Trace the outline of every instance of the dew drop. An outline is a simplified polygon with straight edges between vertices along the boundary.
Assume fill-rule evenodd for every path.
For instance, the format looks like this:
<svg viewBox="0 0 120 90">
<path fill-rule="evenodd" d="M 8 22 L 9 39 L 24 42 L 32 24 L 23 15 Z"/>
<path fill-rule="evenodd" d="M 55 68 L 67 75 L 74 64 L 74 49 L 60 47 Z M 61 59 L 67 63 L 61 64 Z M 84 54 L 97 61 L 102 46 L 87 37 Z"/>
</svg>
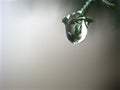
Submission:
<svg viewBox="0 0 120 90">
<path fill-rule="evenodd" d="M 80 20 L 76 22 L 72 23 L 69 22 L 69 20 L 65 23 L 66 33 L 67 37 L 69 41 L 75 45 L 76 45 L 83 42 L 85 40 L 88 30 L 87 31 L 88 23 L 88 22 L 84 20 Z"/>
</svg>

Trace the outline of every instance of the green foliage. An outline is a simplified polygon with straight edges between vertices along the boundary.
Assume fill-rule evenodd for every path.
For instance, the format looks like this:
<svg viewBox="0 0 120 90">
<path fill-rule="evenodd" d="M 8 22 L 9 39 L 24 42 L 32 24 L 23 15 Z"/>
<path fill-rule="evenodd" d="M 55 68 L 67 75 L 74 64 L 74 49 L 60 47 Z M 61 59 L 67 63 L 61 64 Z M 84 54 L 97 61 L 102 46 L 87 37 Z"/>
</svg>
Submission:
<svg viewBox="0 0 120 90">
<path fill-rule="evenodd" d="M 104 0 L 100 0 L 102 4 L 110 8 L 116 7 L 115 6 L 115 4 L 108 2 L 110 1 Z"/>
<path fill-rule="evenodd" d="M 74 13 L 70 14 L 70 18 L 64 17 L 62 20 L 63 23 L 66 23 L 68 20 L 71 24 L 75 24 L 73 23 L 83 20 L 87 21 L 89 23 L 93 22 L 93 19 L 87 16 L 86 15 L 89 9 L 93 4 L 91 3 L 96 2 L 98 2 L 99 1 L 106 6 L 110 8 L 116 7 L 114 6 L 116 5 L 112 3 L 107 0 L 87 0 L 85 4 L 81 9 L 82 10 L 80 10 L 76 12 L 72 12 Z M 83 18 L 84 17 L 86 18 Z"/>
</svg>

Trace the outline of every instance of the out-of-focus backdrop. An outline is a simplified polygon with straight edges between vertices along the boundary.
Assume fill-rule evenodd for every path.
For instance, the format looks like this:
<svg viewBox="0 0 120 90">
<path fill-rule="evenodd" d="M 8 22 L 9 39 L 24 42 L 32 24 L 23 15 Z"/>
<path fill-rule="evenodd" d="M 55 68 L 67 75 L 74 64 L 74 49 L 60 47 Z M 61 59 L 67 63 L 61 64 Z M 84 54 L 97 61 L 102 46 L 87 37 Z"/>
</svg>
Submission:
<svg viewBox="0 0 120 90">
<path fill-rule="evenodd" d="M 0 82 L 1 90 L 119 90 L 119 76 L 120 66 L 119 68 L 120 62 L 120 0 L 109 0 L 112 2 L 116 3 L 115 9 L 109 9 L 105 7 L 98 3 L 95 3 L 88 13 L 88 15 L 94 18 L 94 23 L 90 24 L 88 35 L 85 41 L 77 46 L 74 45 L 69 42 L 66 37 L 64 25 L 61 21 L 63 17 L 71 13 L 80 9 L 84 4 L 87 0 L 1 0 L 0 5 L 0 65 Z"/>
</svg>

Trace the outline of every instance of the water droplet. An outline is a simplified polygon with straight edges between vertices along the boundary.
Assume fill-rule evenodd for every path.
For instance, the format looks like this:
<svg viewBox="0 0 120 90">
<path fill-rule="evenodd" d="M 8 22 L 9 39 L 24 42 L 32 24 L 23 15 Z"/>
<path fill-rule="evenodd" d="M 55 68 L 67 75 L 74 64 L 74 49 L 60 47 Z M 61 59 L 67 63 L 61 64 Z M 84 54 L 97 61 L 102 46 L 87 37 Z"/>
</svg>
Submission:
<svg viewBox="0 0 120 90">
<path fill-rule="evenodd" d="M 86 38 L 87 32 L 88 32 L 87 27 L 88 27 L 88 22 L 87 21 L 85 21 L 85 19 L 79 20 L 78 21 L 70 22 L 71 19 L 71 17 L 70 20 L 67 20 L 67 22 L 65 23 L 65 27 L 66 27 L 66 34 L 69 41 L 76 45 L 79 43 L 83 42 L 85 39 Z M 83 17 L 84 18 L 84 17 Z M 68 19 L 69 19 L 69 18 Z"/>
</svg>

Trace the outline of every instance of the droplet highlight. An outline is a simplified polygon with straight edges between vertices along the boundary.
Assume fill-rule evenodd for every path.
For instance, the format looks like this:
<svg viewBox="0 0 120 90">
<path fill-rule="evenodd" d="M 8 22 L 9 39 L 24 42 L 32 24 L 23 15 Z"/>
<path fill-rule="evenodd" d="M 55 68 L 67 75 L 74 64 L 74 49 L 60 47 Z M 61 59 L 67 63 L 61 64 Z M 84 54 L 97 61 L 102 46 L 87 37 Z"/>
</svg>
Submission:
<svg viewBox="0 0 120 90">
<path fill-rule="evenodd" d="M 76 45 L 83 42 L 85 39 L 88 32 L 88 22 L 84 19 L 79 20 L 81 19 L 79 19 L 73 22 L 70 21 L 73 19 L 69 18 L 66 18 L 65 22 L 66 21 L 65 23 L 66 33 L 68 40 L 72 43 Z M 86 17 L 81 17 L 84 18 Z"/>
</svg>

